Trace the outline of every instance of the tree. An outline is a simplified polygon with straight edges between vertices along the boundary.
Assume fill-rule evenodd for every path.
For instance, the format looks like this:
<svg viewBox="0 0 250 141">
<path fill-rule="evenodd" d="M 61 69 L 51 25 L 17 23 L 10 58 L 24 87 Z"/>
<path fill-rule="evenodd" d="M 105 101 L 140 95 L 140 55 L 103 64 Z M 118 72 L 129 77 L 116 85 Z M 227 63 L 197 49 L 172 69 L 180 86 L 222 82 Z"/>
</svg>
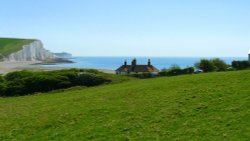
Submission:
<svg viewBox="0 0 250 141">
<path fill-rule="evenodd" d="M 212 59 L 211 61 L 214 65 L 216 67 L 216 71 L 226 71 L 227 67 L 228 67 L 226 63 L 222 60 L 218 58 L 214 58 L 216 59 Z"/>
<path fill-rule="evenodd" d="M 200 62 L 196 63 L 195 66 L 195 67 L 204 71 L 205 72 L 211 72 L 216 70 L 216 67 L 213 62 L 207 59 L 201 59 Z"/>
</svg>

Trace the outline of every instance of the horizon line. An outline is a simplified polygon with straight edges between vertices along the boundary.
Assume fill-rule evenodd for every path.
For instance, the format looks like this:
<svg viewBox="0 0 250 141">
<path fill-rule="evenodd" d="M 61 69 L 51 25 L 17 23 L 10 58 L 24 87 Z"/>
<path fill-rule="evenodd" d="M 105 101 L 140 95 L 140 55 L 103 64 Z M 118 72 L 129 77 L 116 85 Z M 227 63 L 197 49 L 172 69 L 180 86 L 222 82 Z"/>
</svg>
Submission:
<svg viewBox="0 0 250 141">
<path fill-rule="evenodd" d="M 125 56 L 127 55 L 121 56 L 123 55 L 119 56 L 106 56 L 90 55 L 86 55 L 88 56 L 84 55 L 80 56 L 81 55 L 75 55 L 77 56 L 71 55 L 74 57 L 126 57 L 133 58 L 137 57 L 142 58 L 150 57 L 157 58 L 249 58 L 246 56 Z"/>
</svg>

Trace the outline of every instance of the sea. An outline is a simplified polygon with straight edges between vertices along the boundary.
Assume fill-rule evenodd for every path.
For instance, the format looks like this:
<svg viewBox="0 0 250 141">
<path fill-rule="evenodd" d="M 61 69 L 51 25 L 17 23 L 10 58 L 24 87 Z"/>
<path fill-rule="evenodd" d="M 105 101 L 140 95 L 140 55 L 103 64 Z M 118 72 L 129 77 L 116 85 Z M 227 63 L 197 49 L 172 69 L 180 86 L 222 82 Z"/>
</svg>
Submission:
<svg viewBox="0 0 250 141">
<path fill-rule="evenodd" d="M 137 62 L 137 64 L 147 64 L 149 58 L 151 60 L 151 64 L 155 66 L 157 68 L 161 70 L 162 69 L 168 68 L 174 65 L 177 65 L 182 68 L 194 66 L 194 64 L 198 62 L 201 59 L 211 59 L 216 57 L 73 57 L 74 58 L 69 59 L 75 63 L 60 64 L 46 65 L 42 65 L 45 67 L 51 67 L 72 68 L 85 68 L 102 69 L 115 70 L 122 65 L 123 65 L 125 60 L 126 60 L 128 64 L 131 64 L 131 61 L 135 58 L 136 58 Z M 247 60 L 247 57 L 220 57 L 220 59 L 224 60 L 227 64 L 231 64 L 232 61 L 237 60 Z"/>
</svg>

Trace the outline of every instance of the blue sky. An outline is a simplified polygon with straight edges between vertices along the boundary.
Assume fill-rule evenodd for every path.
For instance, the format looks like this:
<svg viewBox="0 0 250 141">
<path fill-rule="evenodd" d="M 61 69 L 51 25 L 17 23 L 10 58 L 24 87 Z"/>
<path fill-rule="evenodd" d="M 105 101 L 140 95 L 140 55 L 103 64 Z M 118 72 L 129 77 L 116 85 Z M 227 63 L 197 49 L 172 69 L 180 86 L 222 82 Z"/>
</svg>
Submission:
<svg viewBox="0 0 250 141">
<path fill-rule="evenodd" d="M 194 57 L 237 57 L 246 56 L 250 47 L 250 0 L 21 0 L 0 0 L 0 37 L 36 38 L 42 40 L 46 48 L 54 52 L 66 51 L 71 53 L 76 56 L 135 56 Z"/>
</svg>

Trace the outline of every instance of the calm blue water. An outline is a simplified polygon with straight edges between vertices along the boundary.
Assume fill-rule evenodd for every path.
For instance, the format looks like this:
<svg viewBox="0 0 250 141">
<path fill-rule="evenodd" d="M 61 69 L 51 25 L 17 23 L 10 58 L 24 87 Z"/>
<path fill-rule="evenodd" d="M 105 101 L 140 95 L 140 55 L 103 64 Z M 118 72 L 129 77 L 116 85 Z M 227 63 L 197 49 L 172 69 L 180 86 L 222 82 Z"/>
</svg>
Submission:
<svg viewBox="0 0 250 141">
<path fill-rule="evenodd" d="M 124 63 L 124 60 L 128 60 L 127 61 L 130 65 L 133 58 L 131 57 L 73 57 L 75 58 L 71 59 L 73 61 L 77 63 L 65 64 L 49 65 L 45 65 L 43 66 L 50 67 L 56 67 L 75 68 L 87 68 L 106 69 L 110 69 L 114 70 L 116 69 Z M 198 58 L 176 57 L 150 57 L 151 61 L 151 65 L 152 64 L 159 69 L 168 68 L 175 64 L 183 68 L 188 66 L 192 66 L 202 58 Z M 220 58 L 230 65 L 233 60 L 245 60 L 248 58 L 240 57 L 223 57 L 225 58 Z M 137 61 L 137 64 L 147 64 L 148 58 L 149 57 L 136 57 Z M 212 59 L 210 58 L 205 58 L 208 59 Z"/>
</svg>

